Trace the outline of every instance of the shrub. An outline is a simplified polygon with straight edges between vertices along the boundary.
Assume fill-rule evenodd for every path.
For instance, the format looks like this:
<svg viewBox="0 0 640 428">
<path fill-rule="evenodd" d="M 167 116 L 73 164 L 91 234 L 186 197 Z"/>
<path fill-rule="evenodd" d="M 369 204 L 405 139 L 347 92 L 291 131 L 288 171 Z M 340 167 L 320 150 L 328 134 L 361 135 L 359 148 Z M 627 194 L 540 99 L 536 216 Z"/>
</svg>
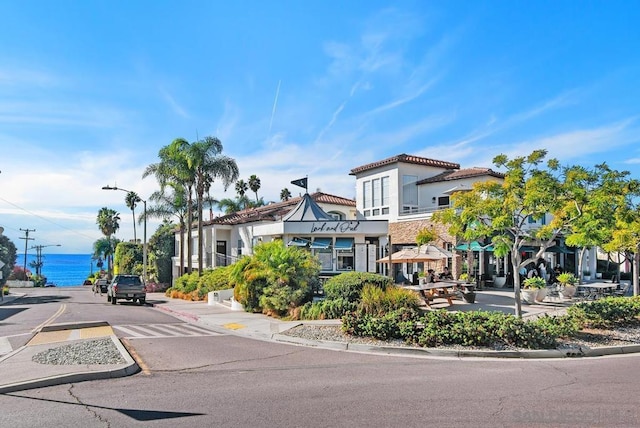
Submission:
<svg viewBox="0 0 640 428">
<path fill-rule="evenodd" d="M 583 327 L 604 328 L 620 323 L 630 322 L 640 315 L 640 296 L 635 296 L 630 298 L 622 297 L 609 297 L 590 302 L 583 302 L 572 306 L 567 309 L 567 314 L 571 316 Z"/>
<path fill-rule="evenodd" d="M 399 287 L 391 286 L 384 289 L 372 284 L 365 284 L 361 293 L 359 308 L 365 313 L 377 316 L 382 316 L 389 312 L 404 308 L 415 311 L 419 311 L 420 299 L 414 292 Z"/>
<path fill-rule="evenodd" d="M 555 347 L 557 336 L 571 330 L 572 323 L 568 317 L 557 322 L 546 319 L 542 321 L 527 321 L 508 314 L 480 311 L 451 313 L 444 310 L 430 311 L 421 316 L 409 309 L 399 309 L 380 316 L 376 316 L 360 311 L 348 313 L 342 319 L 342 328 L 346 333 L 361 336 L 369 336 L 384 340 L 392 338 L 401 339 L 408 343 L 429 347 L 452 345 L 475 346 L 484 346 L 503 345 L 534 349 Z"/>
<path fill-rule="evenodd" d="M 575 335 L 580 329 L 580 323 L 576 318 L 570 315 L 554 316 L 545 315 L 531 322 L 536 326 L 536 327 L 545 332 L 556 337 L 570 337 Z"/>
<path fill-rule="evenodd" d="M 358 336 L 366 336 L 375 338 L 380 340 L 397 339 L 405 339 L 412 336 L 412 331 L 417 326 L 415 312 L 407 309 L 399 309 L 387 313 L 379 317 L 364 313 L 352 312 L 345 315 L 342 319 L 342 330 L 346 333 Z"/>
<path fill-rule="evenodd" d="M 281 316 L 293 312 L 294 308 L 303 304 L 310 298 L 312 281 L 318 276 L 320 265 L 318 259 L 308 252 L 295 247 L 287 247 L 279 240 L 260 244 L 254 247 L 254 255 L 242 258 L 231 267 L 230 279 L 235 283 L 234 294 L 235 299 L 243 305 L 247 311 L 261 311 L 269 314 Z"/>
<path fill-rule="evenodd" d="M 545 287 L 546 286 L 546 282 L 544 278 L 533 276 L 535 277 L 526 278 L 523 282 L 523 284 L 524 288 L 533 289 L 541 289 Z"/>
<path fill-rule="evenodd" d="M 569 272 L 564 272 L 557 276 L 557 280 L 560 284 L 572 286 L 578 283 L 578 278 L 576 278 L 574 274 Z"/>
<path fill-rule="evenodd" d="M 174 284 L 173 289 L 180 291 L 184 293 L 190 293 L 196 290 L 198 286 L 198 282 L 199 278 L 198 272 L 193 272 L 189 274 L 185 274 L 178 278 L 176 280 Z"/>
<path fill-rule="evenodd" d="M 392 285 L 392 280 L 388 277 L 377 274 L 362 272 L 346 272 L 330 278 L 324 285 L 324 292 L 327 299 L 333 300 L 342 298 L 354 303 L 360 299 L 360 295 L 364 285 L 369 284 L 374 285 L 384 290 L 388 286 Z"/>
</svg>

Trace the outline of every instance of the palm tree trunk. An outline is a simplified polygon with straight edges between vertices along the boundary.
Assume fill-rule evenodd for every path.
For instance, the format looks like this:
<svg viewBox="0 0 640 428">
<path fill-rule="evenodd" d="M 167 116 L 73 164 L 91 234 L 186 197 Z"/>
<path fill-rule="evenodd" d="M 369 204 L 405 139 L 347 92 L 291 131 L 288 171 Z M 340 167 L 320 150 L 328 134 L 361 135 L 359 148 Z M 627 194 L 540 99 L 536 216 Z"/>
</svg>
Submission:
<svg viewBox="0 0 640 428">
<path fill-rule="evenodd" d="M 136 228 L 135 216 L 135 212 L 133 208 L 132 210 L 133 222 L 134 241 L 136 243 L 137 243 Z"/>
<path fill-rule="evenodd" d="M 178 276 L 178 277 L 183 275 L 184 271 L 184 248 L 185 244 L 184 235 L 184 229 L 185 229 L 183 224 L 181 224 L 180 227 L 180 247 L 179 251 L 180 259 L 180 272 Z"/>
<path fill-rule="evenodd" d="M 200 277 L 204 269 L 203 262 L 203 228 L 202 213 L 203 209 L 202 204 L 203 195 L 199 192 L 197 196 L 198 216 L 197 226 L 198 230 L 198 273 Z"/>
<path fill-rule="evenodd" d="M 187 213 L 187 273 L 191 274 L 192 270 L 192 254 L 193 250 L 192 245 L 192 222 L 193 220 L 191 191 L 189 191 Z"/>
</svg>

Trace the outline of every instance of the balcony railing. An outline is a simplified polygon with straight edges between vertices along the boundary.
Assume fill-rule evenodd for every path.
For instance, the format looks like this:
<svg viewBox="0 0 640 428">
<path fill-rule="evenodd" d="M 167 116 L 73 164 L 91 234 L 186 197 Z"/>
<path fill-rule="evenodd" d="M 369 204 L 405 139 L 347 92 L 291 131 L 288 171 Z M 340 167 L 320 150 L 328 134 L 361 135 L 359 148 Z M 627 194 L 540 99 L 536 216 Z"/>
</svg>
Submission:
<svg viewBox="0 0 640 428">
<path fill-rule="evenodd" d="M 400 216 L 418 215 L 423 214 L 429 214 L 438 211 L 450 208 L 450 205 L 442 205 L 444 206 L 432 207 L 405 207 L 400 210 L 399 215 Z"/>
</svg>

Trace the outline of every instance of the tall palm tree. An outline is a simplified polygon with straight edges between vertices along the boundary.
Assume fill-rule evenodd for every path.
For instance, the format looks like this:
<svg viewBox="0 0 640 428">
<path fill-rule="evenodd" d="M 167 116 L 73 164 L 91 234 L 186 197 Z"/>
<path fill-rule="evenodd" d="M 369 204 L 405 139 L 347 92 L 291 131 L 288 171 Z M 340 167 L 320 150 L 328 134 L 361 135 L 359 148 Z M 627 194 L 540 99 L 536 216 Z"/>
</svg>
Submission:
<svg viewBox="0 0 640 428">
<path fill-rule="evenodd" d="M 180 273 L 184 273 L 184 248 L 185 244 L 184 235 L 186 225 L 187 211 L 187 204 L 186 199 L 183 193 L 183 189 L 179 186 L 168 186 L 172 189 L 171 192 L 163 191 L 156 191 L 148 198 L 153 203 L 148 206 L 146 212 L 146 219 L 155 218 L 167 221 L 172 217 L 177 218 L 180 230 Z M 144 214 L 140 216 L 139 221 L 145 219 Z"/>
<path fill-rule="evenodd" d="M 198 233 L 198 264 L 200 274 L 203 270 L 203 244 L 204 240 L 202 215 L 203 209 L 204 195 L 209 192 L 211 186 L 216 179 L 221 179 L 225 191 L 230 184 L 238 179 L 239 174 L 239 170 L 235 160 L 227 156 L 221 155 L 223 148 L 222 144 L 218 138 L 214 137 L 207 137 L 193 143 L 187 148 L 186 154 L 188 167 L 191 175 L 195 178 L 194 183 L 196 193 L 197 209 L 198 217 L 197 221 Z"/>
<path fill-rule="evenodd" d="M 147 167 L 143 174 L 143 178 L 153 174 L 160 185 L 162 193 L 167 186 L 172 186 L 176 191 L 179 187 L 182 196 L 186 199 L 186 204 L 187 210 L 185 222 L 185 227 L 187 231 L 187 242 L 192 242 L 193 200 L 193 192 L 195 184 L 195 176 L 192 170 L 189 169 L 186 153 L 190 145 L 185 139 L 177 138 L 170 144 L 161 148 L 159 152 L 159 157 L 160 161 Z M 187 244 L 187 272 L 191 274 L 192 268 L 192 246 Z M 183 265 L 184 253 L 181 251 L 181 268 Z"/>
<path fill-rule="evenodd" d="M 125 199 L 126 206 L 132 211 L 133 221 L 134 242 L 138 243 L 137 242 L 136 229 L 135 212 L 135 208 L 139 202 L 143 201 L 138 195 L 138 194 L 132 191 L 129 191 L 126 196 Z"/>
<path fill-rule="evenodd" d="M 261 186 L 261 182 L 259 178 L 254 174 L 250 176 L 248 183 L 248 185 L 252 192 L 254 192 L 256 197 L 256 203 L 260 202 L 259 201 L 258 194 L 258 190 L 259 190 Z"/>
<path fill-rule="evenodd" d="M 112 278 L 112 273 L 113 255 L 114 247 L 112 247 L 113 242 L 111 238 L 119 228 L 120 215 L 115 210 L 104 207 L 99 210 L 96 222 L 99 229 L 107 239 L 109 241 L 110 249 L 107 259 L 108 267 L 108 277 Z"/>
<path fill-rule="evenodd" d="M 281 201 L 287 201 L 290 199 L 292 195 L 289 189 L 287 188 L 283 188 L 280 193 L 280 197 Z"/>
</svg>

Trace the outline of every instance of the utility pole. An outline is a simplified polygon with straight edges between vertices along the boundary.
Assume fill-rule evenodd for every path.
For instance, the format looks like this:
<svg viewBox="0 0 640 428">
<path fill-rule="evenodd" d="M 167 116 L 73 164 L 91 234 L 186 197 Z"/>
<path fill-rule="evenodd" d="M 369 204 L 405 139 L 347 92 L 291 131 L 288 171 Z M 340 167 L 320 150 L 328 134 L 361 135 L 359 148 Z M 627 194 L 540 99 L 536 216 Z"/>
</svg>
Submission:
<svg viewBox="0 0 640 428">
<path fill-rule="evenodd" d="M 24 229 L 20 228 L 20 230 L 25 232 L 25 237 L 20 237 L 20 239 L 24 239 L 25 241 L 24 265 L 23 267 L 25 275 L 26 276 L 27 255 L 28 246 L 28 242 L 29 240 L 33 240 L 36 238 L 29 238 L 29 232 L 34 232 L 37 230 L 33 229 Z"/>
<path fill-rule="evenodd" d="M 42 253 L 42 249 L 48 247 L 57 246 L 61 246 L 61 244 L 56 244 L 54 245 L 36 245 L 30 248 L 31 249 L 36 249 L 36 263 L 35 261 L 36 275 L 38 276 L 42 276 L 43 257 Z"/>
</svg>

